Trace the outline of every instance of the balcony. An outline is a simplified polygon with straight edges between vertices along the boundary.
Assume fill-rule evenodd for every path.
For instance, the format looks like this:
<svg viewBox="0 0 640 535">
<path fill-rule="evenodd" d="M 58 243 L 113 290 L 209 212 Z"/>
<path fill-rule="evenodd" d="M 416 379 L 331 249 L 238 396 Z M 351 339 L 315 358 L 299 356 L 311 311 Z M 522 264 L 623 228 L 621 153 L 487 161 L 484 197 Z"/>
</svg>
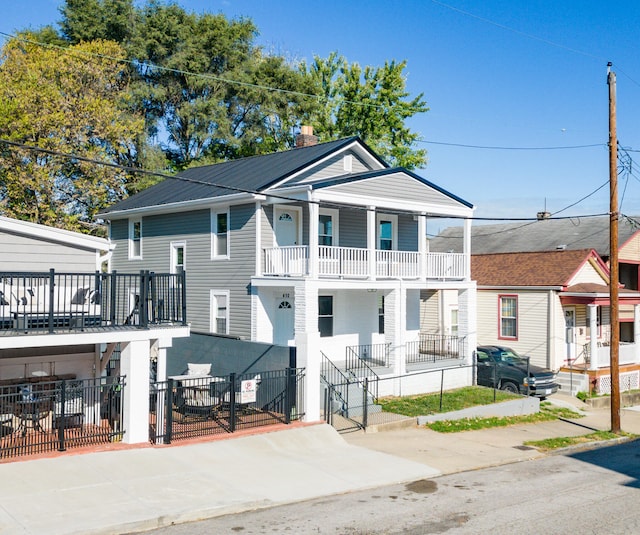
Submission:
<svg viewBox="0 0 640 535">
<path fill-rule="evenodd" d="M 172 325 L 186 325 L 185 280 L 184 274 L 158 274 L 147 272 L 136 274 L 106 273 L 57 273 L 52 270 L 46 273 L 12 272 L 0 272 L 0 336 L 15 336 L 27 334 L 50 334 L 55 332 L 90 331 L 109 329 L 146 329 L 153 326 Z"/>
<path fill-rule="evenodd" d="M 263 249 L 263 276 L 308 277 L 315 273 L 320 278 L 359 279 L 384 279 L 427 280 L 467 280 L 469 276 L 467 269 L 466 255 L 462 253 L 423 253 L 412 251 L 403 251 L 371 250 L 362 248 L 319 246 L 315 258 L 311 260 L 309 245 L 268 248 Z"/>
</svg>

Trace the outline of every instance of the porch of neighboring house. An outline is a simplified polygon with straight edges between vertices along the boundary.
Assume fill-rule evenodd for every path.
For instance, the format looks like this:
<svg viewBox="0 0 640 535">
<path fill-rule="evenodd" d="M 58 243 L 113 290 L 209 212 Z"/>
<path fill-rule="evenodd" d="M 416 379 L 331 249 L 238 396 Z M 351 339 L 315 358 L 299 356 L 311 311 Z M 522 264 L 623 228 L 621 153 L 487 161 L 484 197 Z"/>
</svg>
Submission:
<svg viewBox="0 0 640 535">
<path fill-rule="evenodd" d="M 558 375 L 559 382 L 563 389 L 569 390 L 574 395 L 579 391 L 606 395 L 611 393 L 610 345 L 611 335 L 609 303 L 608 294 L 585 303 L 584 296 L 580 302 L 563 300 L 566 328 L 567 358 Z M 640 390 L 640 306 L 636 292 L 621 293 L 620 302 L 620 341 L 618 352 L 620 387 L 621 391 Z"/>
<path fill-rule="evenodd" d="M 132 443 L 148 441 L 148 409 L 141 415 L 140 410 L 149 400 L 149 365 L 152 358 L 164 353 L 174 337 L 188 336 L 184 302 L 184 275 L 141 273 L 136 274 L 104 273 L 57 273 L 52 270 L 46 273 L 0 272 L 0 318 L 0 458 L 5 459 L 119 442 Z"/>
</svg>

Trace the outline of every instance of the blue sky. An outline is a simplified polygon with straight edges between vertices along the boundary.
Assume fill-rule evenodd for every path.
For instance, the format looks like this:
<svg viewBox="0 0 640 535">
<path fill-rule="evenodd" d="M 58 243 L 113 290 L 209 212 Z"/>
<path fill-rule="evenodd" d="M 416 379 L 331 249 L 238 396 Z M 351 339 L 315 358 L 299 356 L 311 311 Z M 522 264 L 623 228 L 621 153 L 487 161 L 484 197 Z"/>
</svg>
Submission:
<svg viewBox="0 0 640 535">
<path fill-rule="evenodd" d="M 223 13 L 230 18 L 248 16 L 259 28 L 258 44 L 292 59 L 308 59 L 337 51 L 351 62 L 377 66 L 388 60 L 407 60 L 407 88 L 413 96 L 422 92 L 431 110 L 411 120 L 410 127 L 421 134 L 429 154 L 429 163 L 419 174 L 477 206 L 476 217 L 529 218 L 545 208 L 551 212 L 558 212 L 588 195 L 587 199 L 557 215 L 583 215 L 605 213 L 609 207 L 609 185 L 588 196 L 608 181 L 608 114 L 607 61 L 611 61 L 617 77 L 617 117 L 618 141 L 633 159 L 631 174 L 621 173 L 619 185 L 621 212 L 631 215 L 640 214 L 640 151 L 640 123 L 640 56 L 637 37 L 640 26 L 640 4 L 633 0 L 610 2 L 587 0 L 403 0 L 336 1 L 178 0 L 187 11 Z M 1 32 L 29 27 L 58 22 L 61 0 L 33 0 L 10 3 L 4 0 Z M 470 148 L 456 146 L 504 147 L 508 149 Z M 533 147 L 555 147 L 547 150 L 519 150 Z M 562 149 L 582 145 L 599 145 L 591 148 Z"/>
</svg>

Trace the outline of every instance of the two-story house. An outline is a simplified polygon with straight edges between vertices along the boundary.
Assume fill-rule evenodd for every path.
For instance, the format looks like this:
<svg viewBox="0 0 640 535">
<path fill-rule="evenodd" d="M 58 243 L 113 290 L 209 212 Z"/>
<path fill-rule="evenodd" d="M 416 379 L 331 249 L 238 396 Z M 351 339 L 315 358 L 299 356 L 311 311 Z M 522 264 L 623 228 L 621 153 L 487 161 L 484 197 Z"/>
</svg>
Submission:
<svg viewBox="0 0 640 535">
<path fill-rule="evenodd" d="M 296 347 L 299 367 L 305 367 L 309 380 L 305 388 L 307 419 L 318 419 L 320 407 L 319 375 L 323 358 L 343 367 L 350 354 L 389 375 L 410 375 L 413 364 L 420 364 L 420 291 L 426 288 L 456 291 L 460 305 L 456 339 L 461 339 L 459 360 L 470 359 L 475 343 L 475 285 L 470 278 L 470 217 L 474 211 L 472 204 L 404 168 L 392 168 L 357 137 L 319 143 L 309 130 L 305 130 L 292 150 L 189 169 L 111 207 L 101 216 L 110 221 L 110 238 L 117 246 L 111 259 L 114 269 L 186 272 L 188 311 L 192 332 L 234 336 L 244 340 Z M 427 222 L 430 218 L 453 217 L 464 219 L 467 248 L 458 253 L 432 253 L 427 250 L 426 234 Z M 425 379 L 404 383 L 403 394 L 425 389 Z M 459 384 L 468 384 L 470 373 L 460 375 Z M 389 393 L 393 393 L 392 381 L 387 382 Z M 432 339 L 432 347 L 442 346 Z"/>
<path fill-rule="evenodd" d="M 174 338 L 188 336 L 181 291 L 161 292 L 164 287 L 182 288 L 183 278 L 168 275 L 111 273 L 107 269 L 114 247 L 108 240 L 0 216 L 0 335 L 0 458 L 119 440 L 129 443 L 149 442 L 150 360 L 156 357 L 160 362 Z"/>
</svg>

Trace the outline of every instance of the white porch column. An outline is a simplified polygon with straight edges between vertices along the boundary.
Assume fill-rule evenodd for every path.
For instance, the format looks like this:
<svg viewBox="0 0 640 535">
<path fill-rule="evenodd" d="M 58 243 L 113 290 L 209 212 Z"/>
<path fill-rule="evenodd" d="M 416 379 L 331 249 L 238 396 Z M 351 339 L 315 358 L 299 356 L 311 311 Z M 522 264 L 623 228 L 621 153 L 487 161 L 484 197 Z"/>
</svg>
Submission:
<svg viewBox="0 0 640 535">
<path fill-rule="evenodd" d="M 426 254 L 428 253 L 426 232 L 427 228 L 427 224 L 426 215 L 423 213 L 418 216 L 418 249 L 420 261 L 419 268 L 419 273 L 421 280 L 426 280 L 426 265 L 427 267 Z"/>
<path fill-rule="evenodd" d="M 319 245 L 318 240 L 319 214 L 319 207 L 317 203 L 313 202 L 308 202 L 309 220 L 309 254 L 308 256 L 309 260 L 308 273 L 311 278 L 315 280 L 318 276 L 318 266 L 319 254 L 318 249 Z"/>
<path fill-rule="evenodd" d="M 403 286 L 400 280 L 398 286 L 387 294 L 385 298 L 385 339 L 391 346 L 393 357 L 393 374 L 397 377 L 401 377 L 406 374 L 406 290 Z M 402 395 L 400 380 L 394 381 L 394 395 L 398 396 Z"/>
<path fill-rule="evenodd" d="M 471 226 L 472 220 L 468 218 L 464 220 L 463 237 L 463 252 L 465 256 L 465 280 L 471 280 L 471 263 L 470 259 L 471 255 Z"/>
<path fill-rule="evenodd" d="M 475 282 L 472 288 L 463 289 L 458 291 L 458 336 L 465 341 L 465 365 L 469 365 L 473 364 L 473 355 L 477 346 L 477 292 Z"/>
<path fill-rule="evenodd" d="M 121 372 L 125 377 L 125 383 L 122 409 L 123 413 L 123 423 L 124 431 L 123 442 L 130 444 L 148 442 L 149 438 L 149 373 L 150 345 L 149 340 L 141 340 L 127 343 L 121 350 Z"/>
<path fill-rule="evenodd" d="M 634 346 L 635 344 L 634 359 L 635 363 L 640 363 L 640 305 L 636 304 L 634 307 L 634 321 L 633 325 L 634 337 Z"/>
<path fill-rule="evenodd" d="M 369 280 L 376 280 L 376 216 L 375 207 L 369 206 L 367 210 L 367 241 L 368 263 Z"/>
<path fill-rule="evenodd" d="M 598 332 L 597 327 L 597 309 L 598 305 L 594 304 L 588 304 L 589 313 L 590 345 L 590 359 L 589 370 L 597 370 L 598 359 L 597 352 L 598 348 L 597 343 Z"/>
<path fill-rule="evenodd" d="M 297 360 L 297 366 L 305 369 L 304 398 L 304 421 L 312 422 L 321 421 L 320 412 L 322 392 L 320 386 L 320 368 L 321 364 L 320 345 L 320 334 L 318 330 L 318 291 L 316 284 L 303 283 L 295 286 L 295 341 Z"/>
</svg>

